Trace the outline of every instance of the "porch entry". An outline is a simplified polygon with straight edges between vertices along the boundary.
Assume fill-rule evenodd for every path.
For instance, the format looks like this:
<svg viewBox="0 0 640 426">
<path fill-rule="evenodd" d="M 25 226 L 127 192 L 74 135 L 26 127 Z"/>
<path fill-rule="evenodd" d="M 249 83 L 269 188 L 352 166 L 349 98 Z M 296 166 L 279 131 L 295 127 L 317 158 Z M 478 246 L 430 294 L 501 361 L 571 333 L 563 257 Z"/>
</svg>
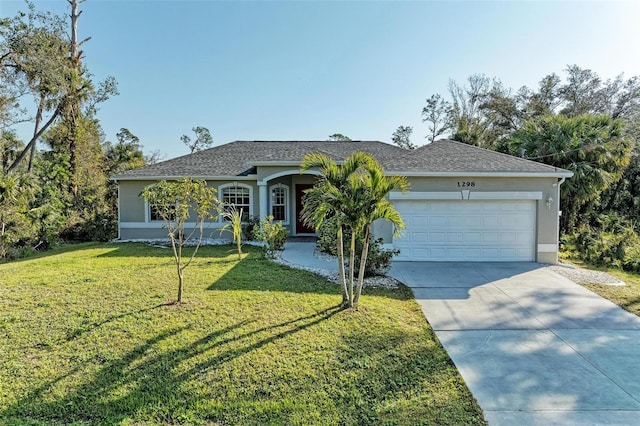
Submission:
<svg viewBox="0 0 640 426">
<path fill-rule="evenodd" d="M 303 206 L 302 202 L 302 198 L 304 195 L 304 191 L 314 186 L 312 184 L 295 184 L 295 218 L 296 216 L 295 230 L 296 234 L 315 234 L 315 228 L 306 226 L 302 221 L 300 216 Z"/>
</svg>

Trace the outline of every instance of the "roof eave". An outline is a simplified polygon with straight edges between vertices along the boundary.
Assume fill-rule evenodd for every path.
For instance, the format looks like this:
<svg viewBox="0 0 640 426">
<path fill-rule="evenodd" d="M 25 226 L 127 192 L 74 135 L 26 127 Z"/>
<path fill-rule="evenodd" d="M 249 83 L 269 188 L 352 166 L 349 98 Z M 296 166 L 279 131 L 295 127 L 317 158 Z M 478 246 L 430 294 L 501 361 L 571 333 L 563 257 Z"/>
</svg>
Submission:
<svg viewBox="0 0 640 426">
<path fill-rule="evenodd" d="M 477 171 L 449 171 L 445 172 L 441 171 L 436 172 L 420 171 L 399 171 L 387 170 L 384 174 L 391 175 L 401 175 L 409 177 L 546 177 L 569 178 L 573 176 L 573 173 L 569 171 L 552 171 L 544 172 L 522 171 L 523 172 L 509 171 L 483 172 Z"/>
<path fill-rule="evenodd" d="M 273 160 L 275 161 L 257 161 L 249 162 L 248 164 L 252 166 L 288 166 L 286 167 L 293 166 L 300 166 L 302 162 L 302 161 L 289 160 L 281 161 Z"/>
<path fill-rule="evenodd" d="M 222 180 L 245 181 L 256 181 L 256 175 L 248 176 L 221 176 L 199 175 L 168 175 L 164 176 L 158 175 L 149 176 L 114 176 L 109 178 L 109 180 L 116 181 L 140 181 L 173 180 L 178 180 L 186 177 L 190 177 L 194 179 L 211 180 Z"/>
</svg>

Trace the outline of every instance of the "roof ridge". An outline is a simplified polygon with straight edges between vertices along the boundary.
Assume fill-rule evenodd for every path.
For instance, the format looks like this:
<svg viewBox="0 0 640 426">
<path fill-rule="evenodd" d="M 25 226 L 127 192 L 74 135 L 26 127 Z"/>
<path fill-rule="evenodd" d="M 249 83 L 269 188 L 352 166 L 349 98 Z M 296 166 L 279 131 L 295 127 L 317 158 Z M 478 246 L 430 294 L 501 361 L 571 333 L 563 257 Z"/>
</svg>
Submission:
<svg viewBox="0 0 640 426">
<path fill-rule="evenodd" d="M 442 142 L 455 144 L 467 147 L 472 149 L 481 150 L 489 153 L 496 154 L 500 156 L 507 157 L 512 160 L 530 163 L 535 163 L 535 164 L 544 166 L 555 171 L 564 170 L 564 169 L 544 163 L 535 161 L 501 152 L 469 144 L 462 142 L 445 138 L 432 142 L 433 143 Z M 431 144 L 427 144 L 426 146 Z"/>
</svg>

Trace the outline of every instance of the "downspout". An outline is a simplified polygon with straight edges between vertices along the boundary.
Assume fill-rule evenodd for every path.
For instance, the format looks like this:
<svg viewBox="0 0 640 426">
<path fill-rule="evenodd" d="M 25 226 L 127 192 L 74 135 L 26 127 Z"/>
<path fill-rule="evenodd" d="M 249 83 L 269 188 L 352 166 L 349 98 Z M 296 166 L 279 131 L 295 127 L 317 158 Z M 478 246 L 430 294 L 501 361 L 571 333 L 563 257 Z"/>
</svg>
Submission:
<svg viewBox="0 0 640 426">
<path fill-rule="evenodd" d="M 560 238 L 560 217 L 561 213 L 560 196 L 560 188 L 562 184 L 566 181 L 566 177 L 563 177 L 558 180 L 557 185 L 557 192 L 556 197 L 558 208 L 558 212 L 556 216 L 556 230 L 557 228 L 556 244 L 558 245 L 557 249 L 558 249 L 556 257 L 556 263 L 558 263 L 558 259 Z"/>
<path fill-rule="evenodd" d="M 116 179 L 115 181 L 117 185 L 117 218 L 118 222 L 117 231 L 117 240 L 121 240 L 121 235 L 120 230 L 121 226 L 120 207 L 120 188 L 119 183 Z"/>
</svg>

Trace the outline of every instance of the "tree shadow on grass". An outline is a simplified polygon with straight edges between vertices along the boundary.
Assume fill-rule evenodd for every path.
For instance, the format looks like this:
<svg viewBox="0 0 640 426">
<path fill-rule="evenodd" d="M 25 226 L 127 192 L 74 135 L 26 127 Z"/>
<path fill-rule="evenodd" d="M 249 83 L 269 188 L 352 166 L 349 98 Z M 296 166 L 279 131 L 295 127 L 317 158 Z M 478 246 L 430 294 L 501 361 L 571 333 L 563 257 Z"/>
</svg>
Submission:
<svg viewBox="0 0 640 426">
<path fill-rule="evenodd" d="M 347 349 L 338 355 L 344 368 L 345 391 L 340 402 L 344 411 L 350 413 L 354 424 L 392 424 L 415 425 L 452 424 L 486 425 L 482 413 L 453 363 L 430 328 L 410 331 L 398 329 L 372 329 L 348 331 L 343 338 Z"/>
<path fill-rule="evenodd" d="M 94 330 L 102 326 L 123 318 L 142 313 L 151 311 L 167 305 L 170 303 L 161 303 L 151 307 L 133 310 L 115 315 L 109 317 L 100 321 L 96 321 L 82 324 L 80 326 L 68 331 L 66 334 L 66 341 L 70 341 L 80 337 L 86 333 Z"/>
<path fill-rule="evenodd" d="M 264 258 L 261 253 L 255 251 L 247 254 L 240 262 L 235 258 L 231 259 L 236 264 L 222 276 L 208 286 L 208 290 L 217 291 L 261 291 L 322 294 L 334 294 L 341 297 L 342 292 L 340 284 L 329 281 L 325 278 L 312 272 L 293 268 L 276 263 L 269 259 Z M 401 300 L 414 299 L 410 289 L 400 283 L 398 289 L 388 289 L 379 287 L 365 286 L 362 292 L 365 302 L 368 295 L 372 295 Z M 211 262 L 211 266 L 218 262 Z"/>
<path fill-rule="evenodd" d="M 109 243 L 104 246 L 115 249 L 98 256 L 100 257 L 165 257 L 173 259 L 173 253 L 171 245 L 137 242 Z M 198 249 L 196 259 L 200 259 L 208 257 L 219 258 L 219 259 L 229 257 L 232 261 L 234 253 L 237 260 L 237 251 L 233 245 L 226 244 L 224 245 L 201 245 Z M 183 246 L 183 258 L 185 259 L 190 256 L 195 248 L 191 246 Z M 260 250 L 251 246 L 247 251 L 246 247 L 242 247 L 244 251 L 250 253 L 257 252 Z"/>
<path fill-rule="evenodd" d="M 15 403 L 0 411 L 0 419 L 19 424 L 63 424 L 88 422 L 97 424 L 114 425 L 128 420 L 168 424 L 180 423 L 189 419 L 194 423 L 193 411 L 206 396 L 190 392 L 185 384 L 191 384 L 210 369 L 223 368 L 225 363 L 304 330 L 311 328 L 330 318 L 342 310 L 341 306 L 332 306 L 321 311 L 284 322 L 252 329 L 251 321 L 245 320 L 221 328 L 185 345 L 170 344 L 182 341 L 190 327 L 179 327 L 161 331 L 121 356 L 106 363 L 87 379 L 82 379 L 79 385 L 64 383 L 68 378 L 79 375 L 87 368 L 84 363 L 34 389 Z M 204 357 L 185 370 L 180 366 L 196 357 Z"/>
</svg>

